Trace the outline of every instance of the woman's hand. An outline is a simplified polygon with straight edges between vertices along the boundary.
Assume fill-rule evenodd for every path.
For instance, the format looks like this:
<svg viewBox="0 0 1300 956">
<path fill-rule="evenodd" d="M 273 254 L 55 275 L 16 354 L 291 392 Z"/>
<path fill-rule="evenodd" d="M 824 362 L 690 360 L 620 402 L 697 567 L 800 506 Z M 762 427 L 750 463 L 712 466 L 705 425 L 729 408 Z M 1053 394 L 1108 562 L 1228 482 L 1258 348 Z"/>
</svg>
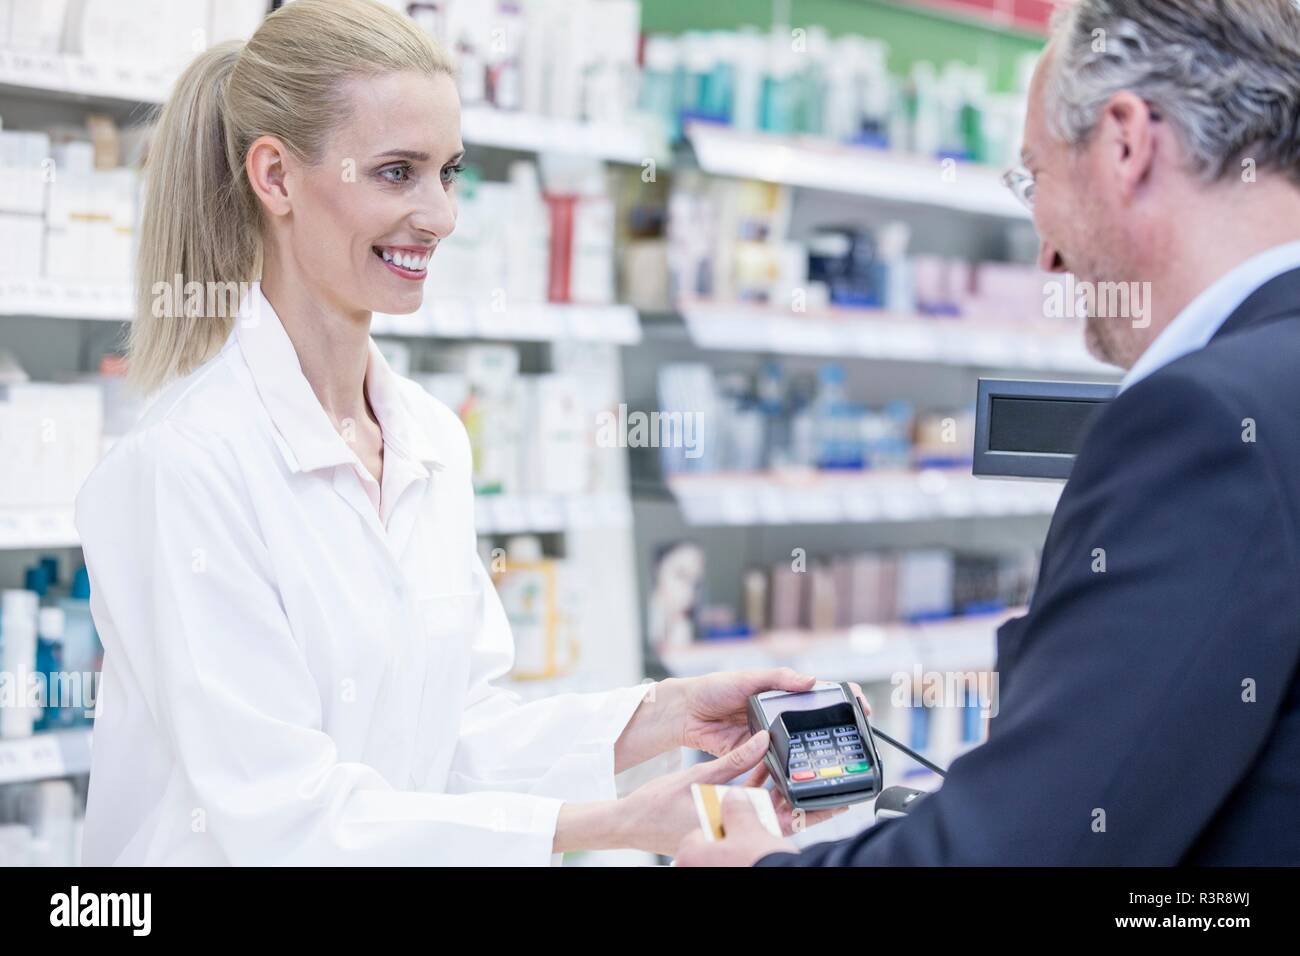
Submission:
<svg viewBox="0 0 1300 956">
<path fill-rule="evenodd" d="M 797 692 L 809 690 L 816 682 L 815 677 L 799 674 L 788 667 L 761 671 L 724 672 L 683 680 L 680 685 L 681 745 L 717 756 L 725 755 L 750 736 L 748 725 L 748 698 L 754 694 L 770 690 Z"/>
<path fill-rule="evenodd" d="M 768 747 L 768 736 L 765 731 L 754 735 L 729 751 L 726 756 L 653 779 L 617 802 L 618 836 L 616 845 L 650 851 L 663 855 L 672 855 L 686 836 L 700 827 L 691 792 L 691 784 L 725 784 L 755 767 L 762 761 Z"/>
<path fill-rule="evenodd" d="M 674 854 L 685 838 L 701 829 L 691 790 L 691 784 L 724 785 L 761 764 L 769 743 L 768 732 L 762 731 L 734 746 L 726 755 L 650 781 L 617 802 L 619 817 L 619 845 L 669 855 Z M 820 822 L 842 811 L 838 809 L 795 813 L 779 795 L 773 794 L 776 813 L 783 833 L 787 835 Z"/>
<path fill-rule="evenodd" d="M 615 745 L 615 770 L 619 772 L 674 748 L 691 747 L 718 757 L 728 753 L 749 736 L 747 721 L 747 699 L 752 694 L 768 690 L 803 691 L 815 684 L 814 678 L 798 674 L 788 667 L 761 671 L 726 672 L 691 678 L 671 678 L 657 682 L 634 713 Z"/>
<path fill-rule="evenodd" d="M 689 747 L 720 757 L 729 753 L 750 736 L 748 725 L 748 698 L 754 694 L 772 690 L 799 692 L 810 690 L 817 680 L 786 667 L 764 670 L 723 672 L 692 678 L 673 678 L 658 682 L 636 711 L 615 745 L 616 768 L 618 772 L 675 747 Z M 858 684 L 850 683 L 866 714 L 871 712 Z"/>
<path fill-rule="evenodd" d="M 817 680 L 786 667 L 761 671 L 724 672 L 682 681 L 682 714 L 681 737 L 682 745 L 718 756 L 724 755 L 749 736 L 748 723 L 748 697 L 771 689 L 792 692 L 808 691 Z M 870 711 L 859 685 L 851 682 L 850 686 L 866 713 Z"/>
<path fill-rule="evenodd" d="M 650 781 L 622 799 L 591 804 L 565 804 L 561 809 L 554 846 L 556 853 L 580 849 L 636 848 L 671 856 L 685 837 L 700 829 L 690 784 L 724 784 L 749 771 L 745 786 L 762 787 L 769 776 L 763 760 L 770 741 L 766 730 L 750 736 L 747 730 L 747 700 L 751 694 L 773 689 L 805 691 L 816 681 L 786 668 L 767 671 L 723 673 L 697 678 L 662 681 L 642 703 L 617 744 L 618 763 L 628 766 L 675 746 L 687 746 L 718 754 L 719 758 Z M 783 834 L 790 835 L 842 812 L 844 808 L 811 812 L 794 810 L 778 792 L 772 790 L 773 803 Z M 871 713 L 859 684 L 849 683 L 865 714 Z"/>
</svg>

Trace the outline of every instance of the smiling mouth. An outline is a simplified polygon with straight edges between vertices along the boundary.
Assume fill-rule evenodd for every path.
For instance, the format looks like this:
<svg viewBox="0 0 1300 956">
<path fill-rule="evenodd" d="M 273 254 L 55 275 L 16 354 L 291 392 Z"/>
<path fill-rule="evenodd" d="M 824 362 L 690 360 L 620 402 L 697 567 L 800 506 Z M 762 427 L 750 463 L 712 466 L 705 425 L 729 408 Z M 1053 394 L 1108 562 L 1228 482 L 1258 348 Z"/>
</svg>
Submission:
<svg viewBox="0 0 1300 956">
<path fill-rule="evenodd" d="M 432 249 L 420 252 L 377 246 L 372 246 L 372 252 L 393 272 L 405 278 L 416 279 L 423 279 L 427 272 L 428 261 L 432 254 Z"/>
</svg>

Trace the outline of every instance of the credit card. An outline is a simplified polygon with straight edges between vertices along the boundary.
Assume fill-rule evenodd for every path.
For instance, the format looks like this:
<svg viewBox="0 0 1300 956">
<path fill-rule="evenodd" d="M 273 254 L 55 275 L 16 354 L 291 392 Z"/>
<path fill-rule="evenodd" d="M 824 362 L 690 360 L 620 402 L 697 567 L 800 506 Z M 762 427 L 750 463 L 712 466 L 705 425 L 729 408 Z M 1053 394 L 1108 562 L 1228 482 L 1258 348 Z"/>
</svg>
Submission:
<svg viewBox="0 0 1300 956">
<path fill-rule="evenodd" d="M 733 787 L 729 786 L 692 784 L 691 790 L 701 828 L 711 842 L 721 839 L 723 834 L 721 801 L 729 791 L 738 791 L 748 798 L 764 828 L 778 838 L 783 836 L 777 816 L 768 790 L 761 788 Z"/>
</svg>

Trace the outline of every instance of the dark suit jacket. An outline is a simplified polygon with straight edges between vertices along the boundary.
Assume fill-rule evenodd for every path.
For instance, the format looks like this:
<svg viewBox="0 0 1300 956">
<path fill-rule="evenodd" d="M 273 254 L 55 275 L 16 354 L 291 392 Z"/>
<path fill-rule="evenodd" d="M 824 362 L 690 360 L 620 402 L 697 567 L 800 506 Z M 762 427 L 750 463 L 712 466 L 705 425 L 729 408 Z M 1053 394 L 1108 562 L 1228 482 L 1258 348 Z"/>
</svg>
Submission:
<svg viewBox="0 0 1300 956">
<path fill-rule="evenodd" d="M 987 742 L 955 761 L 941 790 L 920 802 L 909 816 L 874 826 L 853 838 L 766 857 L 759 865 L 1018 864 L 1142 865 L 1195 864 L 1300 864 L 1300 269 L 1258 288 L 1203 349 L 1174 361 L 1127 389 L 1095 417 L 1082 446 L 1046 538 L 1037 590 L 1026 615 L 1002 626 L 997 636 L 1000 702 Z M 1105 573 L 1093 571 L 1097 548 L 1105 550 Z"/>
</svg>

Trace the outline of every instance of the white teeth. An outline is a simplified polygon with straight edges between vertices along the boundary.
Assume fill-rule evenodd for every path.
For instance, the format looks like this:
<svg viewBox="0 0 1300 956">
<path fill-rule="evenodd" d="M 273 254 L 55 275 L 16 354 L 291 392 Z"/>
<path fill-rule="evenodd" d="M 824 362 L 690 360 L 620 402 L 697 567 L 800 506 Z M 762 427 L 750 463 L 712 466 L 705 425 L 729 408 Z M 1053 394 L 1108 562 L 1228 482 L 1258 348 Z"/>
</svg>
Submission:
<svg viewBox="0 0 1300 956">
<path fill-rule="evenodd" d="M 422 271 L 426 266 L 428 259 L 428 255 L 422 255 L 414 253 L 394 252 L 387 249 L 381 249 L 381 255 L 384 261 L 393 263 L 409 271 Z"/>
</svg>

